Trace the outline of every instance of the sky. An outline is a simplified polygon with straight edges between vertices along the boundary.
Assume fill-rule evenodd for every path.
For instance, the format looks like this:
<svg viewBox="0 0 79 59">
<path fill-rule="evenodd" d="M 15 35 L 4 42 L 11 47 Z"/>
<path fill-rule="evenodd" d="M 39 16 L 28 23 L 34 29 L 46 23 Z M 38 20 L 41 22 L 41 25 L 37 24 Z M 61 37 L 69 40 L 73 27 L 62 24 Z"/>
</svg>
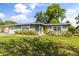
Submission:
<svg viewBox="0 0 79 59">
<path fill-rule="evenodd" d="M 9 21 L 14 21 L 18 23 L 31 23 L 35 21 L 37 19 L 34 17 L 37 12 L 44 11 L 46 10 L 48 6 L 52 4 L 53 3 L 34 3 L 36 4 L 32 3 L 23 3 L 25 4 L 19 3 L 0 3 L 0 18 L 4 21 L 11 20 Z M 62 23 L 65 23 L 68 19 L 72 25 L 76 27 L 77 26 L 76 21 L 78 20 L 73 19 L 78 15 L 79 11 L 79 4 L 77 3 L 59 3 L 60 7 L 66 9 L 66 14 L 65 12 L 66 17 L 67 18 L 63 19 Z"/>
</svg>

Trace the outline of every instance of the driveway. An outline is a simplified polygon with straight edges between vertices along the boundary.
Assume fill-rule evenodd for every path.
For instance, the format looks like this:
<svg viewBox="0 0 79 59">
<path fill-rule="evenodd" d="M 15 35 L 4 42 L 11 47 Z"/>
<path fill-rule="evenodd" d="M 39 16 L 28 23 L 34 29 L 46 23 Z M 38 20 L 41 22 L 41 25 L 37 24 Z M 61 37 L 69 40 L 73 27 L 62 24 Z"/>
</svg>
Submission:
<svg viewBox="0 0 79 59">
<path fill-rule="evenodd" d="M 4 33 L 0 33 L 0 37 L 2 37 L 10 35 L 11 34 Z"/>
</svg>

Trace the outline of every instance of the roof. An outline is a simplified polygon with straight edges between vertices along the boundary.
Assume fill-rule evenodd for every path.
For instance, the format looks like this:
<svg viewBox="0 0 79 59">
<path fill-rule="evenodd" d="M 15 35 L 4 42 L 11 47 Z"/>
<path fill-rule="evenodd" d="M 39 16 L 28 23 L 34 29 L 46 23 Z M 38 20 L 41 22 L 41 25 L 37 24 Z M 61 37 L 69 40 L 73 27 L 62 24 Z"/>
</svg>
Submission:
<svg viewBox="0 0 79 59">
<path fill-rule="evenodd" d="M 64 25 L 71 25 L 68 23 L 60 23 L 56 24 L 42 24 L 45 25 L 54 25 L 52 26 L 57 25 L 59 26 Z"/>
<path fill-rule="evenodd" d="M 52 26 L 56 25 L 60 26 L 61 25 L 69 25 L 69 23 L 64 23 L 54 24 L 50 24 L 38 23 L 28 23 L 26 24 L 14 24 L 4 25 L 0 25 L 0 27 L 11 26 L 19 26 L 30 25 L 45 25 L 49 26 L 52 25 Z"/>
</svg>

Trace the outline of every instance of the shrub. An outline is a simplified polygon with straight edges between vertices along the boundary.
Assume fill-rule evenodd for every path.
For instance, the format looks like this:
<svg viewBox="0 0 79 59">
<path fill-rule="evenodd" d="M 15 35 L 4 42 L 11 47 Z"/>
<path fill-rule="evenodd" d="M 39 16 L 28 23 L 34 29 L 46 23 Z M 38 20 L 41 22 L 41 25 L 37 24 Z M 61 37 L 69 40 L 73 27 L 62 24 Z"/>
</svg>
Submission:
<svg viewBox="0 0 79 59">
<path fill-rule="evenodd" d="M 75 34 L 77 31 L 75 27 L 71 26 L 70 25 L 68 31 L 72 33 L 73 34 Z"/>
<path fill-rule="evenodd" d="M 53 36 L 55 35 L 55 32 L 54 31 L 50 31 L 45 34 Z"/>
<path fill-rule="evenodd" d="M 27 35 L 37 35 L 37 32 L 30 30 L 18 30 L 14 32 L 16 33 L 15 34 Z"/>
<path fill-rule="evenodd" d="M 4 56 L 8 55 L 12 56 L 10 55 L 15 56 L 25 56 L 25 55 L 29 56 L 33 55 L 31 56 L 39 56 L 48 55 L 46 56 L 54 55 L 58 55 L 58 51 L 56 50 L 58 50 L 56 44 L 51 41 L 50 39 L 50 42 L 48 38 L 48 40 L 44 40 L 39 38 L 21 38 L 21 40 L 16 40 L 18 39 L 14 40 L 16 39 L 12 39 L 10 42 L 6 43 L 0 45 L 0 48 L 3 48 L 4 52 L 3 55 L 6 55 Z"/>
<path fill-rule="evenodd" d="M 66 31 L 61 35 L 67 37 L 71 37 L 73 35 L 71 34 L 73 33 Z"/>
<path fill-rule="evenodd" d="M 53 35 L 57 36 L 61 36 L 62 34 L 62 32 L 60 31 L 50 31 L 46 34 L 48 35 L 55 36 Z"/>
</svg>

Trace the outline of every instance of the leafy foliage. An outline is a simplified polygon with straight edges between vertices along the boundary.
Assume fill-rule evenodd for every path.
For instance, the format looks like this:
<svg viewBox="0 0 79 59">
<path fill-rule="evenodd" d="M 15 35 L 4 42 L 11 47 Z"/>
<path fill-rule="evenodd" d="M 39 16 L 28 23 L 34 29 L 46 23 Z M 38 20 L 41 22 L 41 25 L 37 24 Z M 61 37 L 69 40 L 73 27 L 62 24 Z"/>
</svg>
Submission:
<svg viewBox="0 0 79 59">
<path fill-rule="evenodd" d="M 70 24 L 70 21 L 67 21 L 65 22 Z"/>
<path fill-rule="evenodd" d="M 73 34 L 70 32 L 66 31 L 61 35 L 67 37 L 72 37 Z"/>
<path fill-rule="evenodd" d="M 37 35 L 37 32 L 30 30 L 18 30 L 14 32 L 16 33 L 15 34 L 27 35 Z"/>
<path fill-rule="evenodd" d="M 36 18 L 36 22 L 47 23 L 48 17 L 47 19 L 46 13 L 41 12 L 37 12 L 39 13 L 36 13 L 35 18 Z"/>
<path fill-rule="evenodd" d="M 6 21 L 4 22 L 5 26 L 7 24 L 18 24 L 16 22 L 12 21 Z"/>
<path fill-rule="evenodd" d="M 50 40 L 51 36 L 50 38 L 48 37 L 47 39 L 47 35 L 45 39 L 45 37 L 33 37 L 35 38 L 31 37 L 33 38 L 29 37 L 24 37 L 12 39 L 8 42 L 0 42 L 0 49 L 3 49 L 2 51 L 0 50 L 0 55 L 2 52 L 2 55 L 7 56 L 7 55 L 10 56 L 62 56 L 75 55 L 79 55 L 79 49 L 78 51 L 79 48 L 78 47 L 66 46 L 61 43 L 62 41 L 57 41 L 60 43 L 57 43 L 56 39 L 54 37 L 51 39 Z M 58 37 L 57 40 L 59 40 Z M 64 43 L 66 43 L 66 42 L 62 42 Z"/>
<path fill-rule="evenodd" d="M 36 19 L 36 21 L 44 23 L 50 23 L 54 22 L 59 23 L 59 19 L 63 20 L 65 17 L 65 12 L 66 10 L 65 9 L 60 7 L 59 4 L 53 4 L 47 7 L 49 8 L 45 9 L 47 10 L 43 12 L 38 12 L 35 17 Z"/>
<path fill-rule="evenodd" d="M 6 22 L 1 21 L 0 24 L 0 25 L 4 25 L 13 24 L 18 24 L 16 22 L 12 21 L 4 21 Z"/>
<path fill-rule="evenodd" d="M 52 36 L 59 36 L 64 37 L 62 36 L 67 37 L 72 37 L 73 34 L 71 32 L 67 31 L 63 32 L 59 31 L 49 31 L 47 34 L 47 35 Z"/>
<path fill-rule="evenodd" d="M 75 27 L 70 25 L 68 29 L 68 31 L 72 33 L 73 34 L 75 34 L 77 31 Z"/>
<path fill-rule="evenodd" d="M 65 17 L 65 9 L 60 7 L 59 4 L 53 4 L 49 6 L 48 7 L 46 11 L 46 13 L 49 18 L 48 23 L 52 20 L 50 19 L 54 19 L 59 20 L 60 17 L 62 21 Z"/>
<path fill-rule="evenodd" d="M 4 25 L 4 22 L 0 22 L 0 25 Z"/>
<path fill-rule="evenodd" d="M 59 22 L 55 19 L 53 19 L 49 22 L 52 24 L 57 24 Z"/>
</svg>

